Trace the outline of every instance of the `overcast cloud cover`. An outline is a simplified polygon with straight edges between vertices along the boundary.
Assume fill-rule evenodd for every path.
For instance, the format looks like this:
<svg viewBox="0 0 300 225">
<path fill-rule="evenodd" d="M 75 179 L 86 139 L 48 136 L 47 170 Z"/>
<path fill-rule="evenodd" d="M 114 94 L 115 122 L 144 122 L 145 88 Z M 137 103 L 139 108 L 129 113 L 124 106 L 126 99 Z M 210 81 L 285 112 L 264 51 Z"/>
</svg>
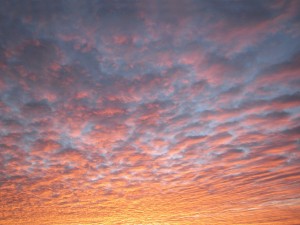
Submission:
<svg viewBox="0 0 300 225">
<path fill-rule="evenodd" d="M 296 0 L 288 1 L 265 0 L 233 1 L 220 0 L 194 1 L 184 0 L 100 1 L 0 0 L 0 224 L 9 225 L 144 224 L 269 224 L 294 225 L 300 223 L 300 17 L 300 2 Z"/>
</svg>

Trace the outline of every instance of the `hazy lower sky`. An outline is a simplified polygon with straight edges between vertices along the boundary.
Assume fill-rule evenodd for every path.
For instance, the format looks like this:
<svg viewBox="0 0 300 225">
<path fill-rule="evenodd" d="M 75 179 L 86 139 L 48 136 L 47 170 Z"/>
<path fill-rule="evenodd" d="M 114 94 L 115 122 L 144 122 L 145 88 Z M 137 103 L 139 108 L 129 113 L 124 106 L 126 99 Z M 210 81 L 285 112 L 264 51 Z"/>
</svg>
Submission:
<svg viewBox="0 0 300 225">
<path fill-rule="evenodd" d="M 300 1 L 236 0 L 136 0 L 103 1 L 89 0 L 0 0 L 0 224 L 7 225 L 198 225 L 237 224 L 300 225 Z"/>
</svg>

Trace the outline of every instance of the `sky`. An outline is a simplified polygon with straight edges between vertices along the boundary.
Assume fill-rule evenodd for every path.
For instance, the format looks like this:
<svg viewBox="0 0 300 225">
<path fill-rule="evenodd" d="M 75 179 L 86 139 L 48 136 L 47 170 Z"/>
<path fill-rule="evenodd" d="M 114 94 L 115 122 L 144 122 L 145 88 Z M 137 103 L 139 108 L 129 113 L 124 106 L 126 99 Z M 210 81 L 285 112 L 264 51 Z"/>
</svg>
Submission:
<svg viewBox="0 0 300 225">
<path fill-rule="evenodd" d="M 74 0 L 0 0 L 0 225 L 211 225 L 230 224 L 297 225 L 300 221 L 300 1 L 256 0 L 246 1 L 230 0 L 124 0 L 120 1 Z"/>
</svg>

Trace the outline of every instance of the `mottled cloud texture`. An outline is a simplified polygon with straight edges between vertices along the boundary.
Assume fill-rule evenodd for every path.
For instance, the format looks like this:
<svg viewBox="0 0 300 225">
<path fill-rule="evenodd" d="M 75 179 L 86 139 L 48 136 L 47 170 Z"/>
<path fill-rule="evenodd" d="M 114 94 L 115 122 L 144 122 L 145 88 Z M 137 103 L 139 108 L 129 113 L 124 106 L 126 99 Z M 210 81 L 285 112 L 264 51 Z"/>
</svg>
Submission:
<svg viewBox="0 0 300 225">
<path fill-rule="evenodd" d="M 99 1 L 1 0 L 0 15 L 0 224 L 7 225 L 144 224 L 190 225 L 245 224 L 291 225 L 300 224 L 300 23 L 300 1 L 237 1 L 141 0 Z"/>
</svg>

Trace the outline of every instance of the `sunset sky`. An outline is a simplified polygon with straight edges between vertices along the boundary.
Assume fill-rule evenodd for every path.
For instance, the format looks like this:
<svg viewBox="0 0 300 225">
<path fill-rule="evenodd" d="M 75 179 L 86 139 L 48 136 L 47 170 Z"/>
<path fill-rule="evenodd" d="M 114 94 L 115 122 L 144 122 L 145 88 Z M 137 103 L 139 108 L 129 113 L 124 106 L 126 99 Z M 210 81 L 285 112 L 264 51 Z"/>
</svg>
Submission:
<svg viewBox="0 0 300 225">
<path fill-rule="evenodd" d="M 99 0 L 0 0 L 0 225 L 221 225 L 300 225 L 300 1 L 236 0 Z"/>
</svg>

